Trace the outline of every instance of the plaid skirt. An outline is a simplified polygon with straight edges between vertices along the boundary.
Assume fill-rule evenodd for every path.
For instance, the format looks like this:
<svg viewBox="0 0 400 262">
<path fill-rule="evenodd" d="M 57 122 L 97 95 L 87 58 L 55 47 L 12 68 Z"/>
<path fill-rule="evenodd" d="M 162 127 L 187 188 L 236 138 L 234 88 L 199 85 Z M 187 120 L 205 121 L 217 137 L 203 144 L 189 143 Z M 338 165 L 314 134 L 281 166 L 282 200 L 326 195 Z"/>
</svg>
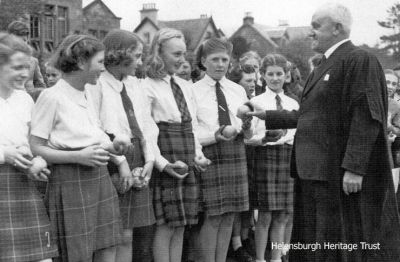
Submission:
<svg viewBox="0 0 400 262">
<path fill-rule="evenodd" d="M 51 166 L 52 174 L 49 178 L 49 182 L 47 194 L 50 218 L 52 224 L 59 248 L 60 257 L 57 261 L 66 261 L 70 262 L 91 260 L 95 251 L 114 246 L 119 244 L 121 225 L 117 194 L 106 167 L 92 167 L 75 164 L 58 164 Z"/>
<path fill-rule="evenodd" d="M 254 194 L 251 194 L 251 201 L 254 208 L 265 212 L 277 210 L 286 210 L 290 212 L 293 211 L 293 203 L 294 181 L 290 176 L 290 161 L 292 146 L 285 144 L 284 145 L 264 146 L 259 146 L 255 147 L 254 160 L 254 180 L 253 185 Z"/>
<path fill-rule="evenodd" d="M 27 176 L 10 165 L 5 164 L 0 166 L 0 261 L 5 262 L 30 261 L 34 261 L 46 259 L 58 256 L 56 241 L 55 242 L 50 233 L 51 227 L 43 201 L 33 182 Z"/>
<path fill-rule="evenodd" d="M 122 225 L 124 229 L 129 229 L 146 226 L 153 225 L 155 222 L 155 218 L 152 200 L 152 190 L 148 187 L 139 189 L 133 188 L 124 194 L 118 194 L 119 199 L 119 203 Z M 131 170 L 137 167 L 143 167 L 145 162 L 144 160 L 142 147 L 139 138 L 132 138 L 132 145 L 125 156 L 128 162 L 129 166 Z"/>
<path fill-rule="evenodd" d="M 191 123 L 168 123 L 162 122 L 157 124 L 159 129 L 158 145 L 161 155 L 171 163 L 179 160 L 185 163 L 189 166 L 189 174 L 182 180 L 171 177 L 169 174 L 155 170 L 152 177 L 152 185 L 154 192 L 154 197 L 153 201 L 157 224 L 160 225 L 165 223 L 173 227 L 197 224 L 198 220 L 198 210 L 199 192 L 198 183 L 194 171 L 194 164 L 195 150 L 194 137 Z"/>
<path fill-rule="evenodd" d="M 227 142 L 219 142 L 215 144 L 203 147 L 203 152 L 205 156 L 213 162 L 206 170 L 200 174 L 200 183 L 202 200 L 202 207 L 204 212 L 209 216 L 216 215 L 221 215 L 230 212 L 238 212 L 247 211 L 249 207 L 248 181 L 246 156 L 245 147 L 242 136 L 238 136 L 235 140 Z"/>
</svg>

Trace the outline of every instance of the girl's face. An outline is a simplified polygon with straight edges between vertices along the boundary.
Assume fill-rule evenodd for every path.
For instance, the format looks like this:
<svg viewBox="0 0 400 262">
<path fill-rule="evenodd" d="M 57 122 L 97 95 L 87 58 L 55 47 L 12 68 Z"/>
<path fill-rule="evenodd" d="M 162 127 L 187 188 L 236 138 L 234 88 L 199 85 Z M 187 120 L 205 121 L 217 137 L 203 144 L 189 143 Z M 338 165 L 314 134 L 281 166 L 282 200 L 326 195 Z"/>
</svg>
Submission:
<svg viewBox="0 0 400 262">
<path fill-rule="evenodd" d="M 85 83 L 88 83 L 94 85 L 97 83 L 98 78 L 99 78 L 101 73 L 105 70 L 104 67 L 104 51 L 99 51 L 88 61 L 84 63 L 83 64 L 83 68 L 85 79 Z"/>
<path fill-rule="evenodd" d="M 188 81 L 190 80 L 191 76 L 191 66 L 189 62 L 186 61 L 182 64 L 181 65 L 176 73 L 179 77 Z"/>
<path fill-rule="evenodd" d="M 55 85 L 61 77 L 61 72 L 58 70 L 51 66 L 47 66 L 46 69 L 46 75 L 48 87 L 51 87 Z"/>
<path fill-rule="evenodd" d="M 11 55 L 8 62 L 0 66 L 0 88 L 4 88 L 12 90 L 14 89 L 23 90 L 25 89 L 25 83 L 28 79 L 30 66 L 30 58 L 26 53 L 18 52 Z"/>
<path fill-rule="evenodd" d="M 398 79 L 395 75 L 391 74 L 385 74 L 387 89 L 388 95 L 389 97 L 393 97 L 397 89 L 398 85 Z"/>
<path fill-rule="evenodd" d="M 142 64 L 142 58 L 143 48 L 142 44 L 139 43 L 137 47 L 133 50 L 128 51 L 129 56 L 131 57 L 132 61 L 128 66 L 123 66 L 123 74 L 124 76 L 128 75 L 135 76 L 136 71 Z"/>
<path fill-rule="evenodd" d="M 274 65 L 272 66 L 267 66 L 266 71 L 264 75 L 264 79 L 266 80 L 267 85 L 269 89 L 276 93 L 282 92 L 284 83 L 285 82 L 286 74 L 283 68 L 279 66 Z"/>
<path fill-rule="evenodd" d="M 247 96 L 250 97 L 252 96 L 255 90 L 256 74 L 257 73 L 242 73 L 242 77 L 240 81 L 239 82 L 240 85 L 245 89 L 246 93 Z"/>
<path fill-rule="evenodd" d="M 184 39 L 178 38 L 171 38 L 163 43 L 161 47 L 160 53 L 160 57 L 161 57 L 164 63 L 167 73 L 171 75 L 177 72 L 182 63 L 185 63 L 186 45 L 183 40 Z"/>
<path fill-rule="evenodd" d="M 212 78 L 213 79 L 217 81 L 221 80 L 224 77 L 228 70 L 230 59 L 230 57 L 227 52 L 222 51 L 222 52 L 213 53 L 208 55 L 204 58 L 202 58 L 202 63 L 206 69 L 206 74 Z"/>
</svg>

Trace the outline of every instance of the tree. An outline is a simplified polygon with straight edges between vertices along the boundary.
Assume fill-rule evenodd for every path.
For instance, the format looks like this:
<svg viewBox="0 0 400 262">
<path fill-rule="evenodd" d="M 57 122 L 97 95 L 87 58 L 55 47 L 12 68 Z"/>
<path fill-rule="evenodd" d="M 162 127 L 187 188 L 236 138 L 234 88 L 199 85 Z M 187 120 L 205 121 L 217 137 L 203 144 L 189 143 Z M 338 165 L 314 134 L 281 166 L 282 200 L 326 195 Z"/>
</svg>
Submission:
<svg viewBox="0 0 400 262">
<path fill-rule="evenodd" d="M 285 56 L 290 62 L 294 63 L 299 70 L 301 74 L 303 80 L 308 76 L 310 69 L 309 70 L 308 59 L 315 54 L 312 50 L 310 40 L 306 39 L 302 39 L 298 38 L 299 39 L 294 39 L 290 41 L 285 45 L 280 47 L 277 52 Z"/>
<path fill-rule="evenodd" d="M 394 5 L 390 7 L 387 11 L 388 12 L 388 16 L 385 21 L 378 21 L 379 25 L 385 28 L 392 29 L 393 33 L 388 35 L 384 35 L 380 37 L 384 45 L 384 49 L 390 52 L 396 60 L 400 60 L 400 3 L 395 3 Z"/>
</svg>

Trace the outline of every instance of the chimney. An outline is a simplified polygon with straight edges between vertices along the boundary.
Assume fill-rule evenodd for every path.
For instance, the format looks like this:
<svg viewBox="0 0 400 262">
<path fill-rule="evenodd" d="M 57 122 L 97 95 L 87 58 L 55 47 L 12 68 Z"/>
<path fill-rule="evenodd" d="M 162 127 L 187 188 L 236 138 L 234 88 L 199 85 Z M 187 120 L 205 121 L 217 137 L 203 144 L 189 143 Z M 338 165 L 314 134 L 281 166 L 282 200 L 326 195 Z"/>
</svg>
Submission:
<svg viewBox="0 0 400 262">
<path fill-rule="evenodd" d="M 201 14 L 200 17 L 202 19 L 206 19 L 207 18 L 207 14 Z"/>
<path fill-rule="evenodd" d="M 146 18 L 148 18 L 154 22 L 157 25 L 158 20 L 157 22 L 158 9 L 156 9 L 156 4 L 154 3 L 146 3 L 142 5 L 144 6 L 143 7 L 141 11 L 140 9 L 141 17 L 141 21 Z"/>
<path fill-rule="evenodd" d="M 244 17 L 243 20 L 243 24 L 249 25 L 253 25 L 254 23 L 254 17 L 253 17 L 251 12 L 246 12 Z"/>
<path fill-rule="evenodd" d="M 287 20 L 280 20 L 282 19 L 278 20 L 278 26 L 282 27 L 287 26 L 289 26 L 289 24 Z"/>
</svg>

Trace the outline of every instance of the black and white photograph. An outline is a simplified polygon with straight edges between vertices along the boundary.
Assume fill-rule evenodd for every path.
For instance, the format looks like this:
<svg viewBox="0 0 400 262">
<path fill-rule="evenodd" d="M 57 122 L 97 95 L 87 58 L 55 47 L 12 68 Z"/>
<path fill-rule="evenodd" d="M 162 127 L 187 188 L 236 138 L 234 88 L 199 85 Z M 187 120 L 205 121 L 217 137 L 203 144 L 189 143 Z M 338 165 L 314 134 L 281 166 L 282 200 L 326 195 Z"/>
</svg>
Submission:
<svg viewBox="0 0 400 262">
<path fill-rule="evenodd" d="M 0 262 L 400 262 L 400 3 L 396 0 L 323 0 L 11 0 L 0 0 Z"/>
</svg>

